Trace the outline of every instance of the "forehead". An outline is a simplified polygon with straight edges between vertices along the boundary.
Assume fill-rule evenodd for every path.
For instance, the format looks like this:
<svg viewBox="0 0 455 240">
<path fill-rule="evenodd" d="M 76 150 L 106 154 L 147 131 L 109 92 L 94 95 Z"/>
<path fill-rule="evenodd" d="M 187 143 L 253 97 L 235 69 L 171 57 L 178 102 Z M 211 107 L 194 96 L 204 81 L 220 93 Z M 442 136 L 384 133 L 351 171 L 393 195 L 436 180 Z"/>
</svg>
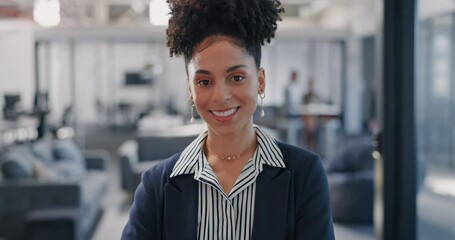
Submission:
<svg viewBox="0 0 455 240">
<path fill-rule="evenodd" d="M 200 52 L 204 50 L 206 48 L 216 43 L 223 42 L 227 42 L 232 44 L 240 48 L 243 48 L 243 46 L 241 42 L 231 37 L 226 36 L 222 35 L 212 35 L 208 37 L 207 37 L 195 46 L 194 53 Z"/>
<path fill-rule="evenodd" d="M 247 65 L 252 64 L 254 65 L 254 58 L 248 54 L 246 50 L 242 47 L 237 44 L 234 40 L 224 37 L 220 37 L 215 39 L 211 38 L 205 40 L 196 46 L 195 50 L 191 59 L 189 62 L 189 67 L 191 68 L 200 69 L 198 68 L 221 67 L 225 66 L 227 67 L 238 64 L 243 64 Z"/>
</svg>

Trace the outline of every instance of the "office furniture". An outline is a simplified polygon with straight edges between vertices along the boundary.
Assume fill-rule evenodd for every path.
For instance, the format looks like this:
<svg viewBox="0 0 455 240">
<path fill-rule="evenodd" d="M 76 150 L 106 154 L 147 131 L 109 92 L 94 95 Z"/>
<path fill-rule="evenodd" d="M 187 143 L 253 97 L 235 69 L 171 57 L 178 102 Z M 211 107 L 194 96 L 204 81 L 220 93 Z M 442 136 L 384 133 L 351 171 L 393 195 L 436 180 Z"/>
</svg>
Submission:
<svg viewBox="0 0 455 240">
<path fill-rule="evenodd" d="M 83 152 L 69 139 L 62 140 L 50 138 L 43 138 L 32 142 L 16 143 L 4 148 L 0 155 L 0 238 L 13 239 L 68 239 L 83 240 L 90 239 L 91 234 L 94 230 L 102 213 L 102 199 L 108 184 L 108 169 L 109 154 L 101 150 Z"/>
<path fill-rule="evenodd" d="M 139 184 L 141 175 L 144 171 L 153 166 L 157 163 L 179 152 L 183 151 L 185 147 L 191 143 L 197 136 L 205 130 L 205 124 L 194 124 L 190 125 L 177 126 L 161 129 L 157 129 L 139 132 L 136 139 L 125 141 L 119 148 L 118 153 L 121 163 L 120 171 L 121 177 L 121 186 L 124 191 L 133 193 Z"/>
<path fill-rule="evenodd" d="M 327 165 L 326 169 L 327 173 L 331 197 L 332 211 L 332 215 L 335 222 L 346 223 L 372 223 L 373 219 L 374 174 L 373 170 L 374 162 L 372 155 L 373 149 L 372 138 L 369 134 L 364 136 L 357 136 L 348 138 L 344 140 L 342 146 L 339 146 L 337 151 L 332 158 L 327 159 Z"/>
</svg>

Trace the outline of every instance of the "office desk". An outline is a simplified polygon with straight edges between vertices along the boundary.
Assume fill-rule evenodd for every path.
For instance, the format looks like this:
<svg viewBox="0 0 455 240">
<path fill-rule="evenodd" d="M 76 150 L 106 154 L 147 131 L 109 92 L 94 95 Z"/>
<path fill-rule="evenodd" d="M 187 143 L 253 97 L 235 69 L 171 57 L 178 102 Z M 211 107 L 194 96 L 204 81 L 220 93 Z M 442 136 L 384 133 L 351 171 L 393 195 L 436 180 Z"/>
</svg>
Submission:
<svg viewBox="0 0 455 240">
<path fill-rule="evenodd" d="M 337 117 L 341 116 L 341 107 L 337 105 L 321 104 L 308 104 L 306 105 L 302 104 L 299 109 L 299 110 L 296 115 L 303 116 L 308 116 L 329 117 Z"/>
</svg>

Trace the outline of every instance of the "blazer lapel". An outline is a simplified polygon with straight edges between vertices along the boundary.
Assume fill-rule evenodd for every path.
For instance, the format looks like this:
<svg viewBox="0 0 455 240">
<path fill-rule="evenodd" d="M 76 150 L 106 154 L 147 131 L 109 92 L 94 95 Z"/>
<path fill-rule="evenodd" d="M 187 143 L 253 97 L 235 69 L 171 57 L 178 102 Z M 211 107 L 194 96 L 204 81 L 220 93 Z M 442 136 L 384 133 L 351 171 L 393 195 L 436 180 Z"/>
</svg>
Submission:
<svg viewBox="0 0 455 240">
<path fill-rule="evenodd" d="M 289 184 L 290 180 L 290 174 L 289 170 L 284 170 L 280 168 L 270 167 L 264 164 L 264 169 L 259 175 L 257 179 L 255 203 L 255 208 L 252 238 L 254 240 L 261 240 L 270 239 L 272 240 L 283 239 L 286 234 L 288 209 L 288 202 L 290 186 Z"/>
<path fill-rule="evenodd" d="M 290 184 L 290 171 L 265 165 L 263 170 L 256 180 L 256 185 L 255 208 L 252 238 L 254 240 L 269 240 L 283 239 L 286 233 Z M 190 174 L 176 177 L 171 181 L 165 185 L 164 228 L 166 240 L 197 240 L 197 234 L 198 183 L 194 179 L 194 175 Z"/>
<path fill-rule="evenodd" d="M 186 239 L 197 240 L 197 215 L 198 193 L 198 183 L 194 179 L 192 174 L 189 175 L 184 175 L 173 178 L 176 181 L 171 181 L 165 185 L 165 197 L 164 216 L 165 239 L 170 240 L 179 240 Z"/>
</svg>

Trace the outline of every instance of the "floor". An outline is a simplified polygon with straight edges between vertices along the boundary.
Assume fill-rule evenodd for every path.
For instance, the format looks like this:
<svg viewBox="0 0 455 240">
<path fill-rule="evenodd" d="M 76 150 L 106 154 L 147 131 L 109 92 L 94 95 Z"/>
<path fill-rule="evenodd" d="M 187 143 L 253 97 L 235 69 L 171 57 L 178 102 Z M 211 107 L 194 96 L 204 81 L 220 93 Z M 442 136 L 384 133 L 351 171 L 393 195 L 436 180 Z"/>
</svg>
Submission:
<svg viewBox="0 0 455 240">
<path fill-rule="evenodd" d="M 112 161 L 110 165 L 110 178 L 111 180 L 108 191 L 103 203 L 105 207 L 105 211 L 101 220 L 93 236 L 93 240 L 120 239 L 121 233 L 128 218 L 129 205 L 125 204 L 127 197 L 120 189 L 120 173 L 116 151 L 122 142 L 129 139 L 134 139 L 134 131 L 122 129 L 112 130 L 93 126 L 86 129 L 86 137 L 84 142 L 86 149 L 105 149 L 109 151 L 111 155 Z M 374 235 L 373 227 L 370 225 L 345 225 L 335 224 L 334 228 L 336 239 L 343 240 L 374 240 Z"/>
<path fill-rule="evenodd" d="M 419 190 L 417 200 L 417 213 L 418 217 L 417 226 L 419 239 L 424 240 L 428 239 L 449 240 L 455 239 L 455 229 L 454 225 L 455 219 L 455 172 L 452 170 L 430 166 L 427 173 L 423 186 Z"/>
</svg>

